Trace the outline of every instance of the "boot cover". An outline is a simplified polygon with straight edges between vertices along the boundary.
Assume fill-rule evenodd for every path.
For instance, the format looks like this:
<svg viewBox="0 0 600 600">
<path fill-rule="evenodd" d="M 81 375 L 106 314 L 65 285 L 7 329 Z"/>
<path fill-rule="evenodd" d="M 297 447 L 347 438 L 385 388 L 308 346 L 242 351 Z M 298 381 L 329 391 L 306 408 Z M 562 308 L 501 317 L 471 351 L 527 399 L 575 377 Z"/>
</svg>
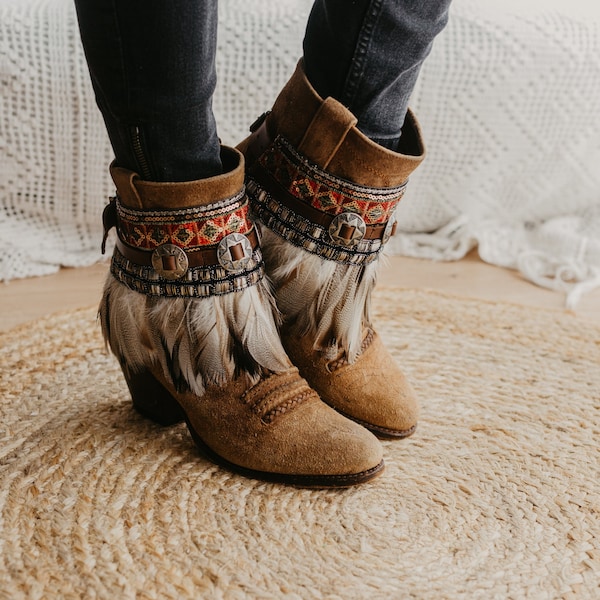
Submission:
<svg viewBox="0 0 600 600">
<path fill-rule="evenodd" d="M 244 186 L 244 158 L 236 149 L 222 148 L 224 174 L 195 182 L 157 183 L 142 181 L 136 173 L 114 166 L 110 169 L 118 192 L 104 212 L 105 234 L 116 225 L 117 240 L 100 308 L 100 318 L 105 340 L 119 360 L 137 411 L 165 426 L 185 420 L 196 444 L 206 456 L 221 465 L 246 476 L 303 486 L 348 486 L 371 479 L 383 469 L 381 445 L 371 433 L 326 406 L 292 365 L 282 346 L 277 327 L 278 314 L 266 279 L 258 235 L 248 215 L 248 201 Z"/>
<path fill-rule="evenodd" d="M 357 129 L 354 115 L 333 98 L 321 99 L 306 78 L 301 63 L 271 109 L 251 127 L 251 135 L 239 145 L 247 160 L 247 187 L 252 210 L 262 224 L 262 244 L 268 276 L 273 280 L 278 307 L 284 318 L 282 340 L 288 354 L 301 373 L 326 402 L 345 415 L 383 436 L 405 437 L 415 430 L 418 413 L 418 405 L 410 386 L 372 327 L 370 312 L 370 297 L 375 284 L 378 264 L 385 245 L 395 230 L 395 210 L 405 191 L 409 174 L 419 165 L 425 154 L 417 121 L 410 111 L 406 117 L 398 153 L 377 145 Z"/>
</svg>

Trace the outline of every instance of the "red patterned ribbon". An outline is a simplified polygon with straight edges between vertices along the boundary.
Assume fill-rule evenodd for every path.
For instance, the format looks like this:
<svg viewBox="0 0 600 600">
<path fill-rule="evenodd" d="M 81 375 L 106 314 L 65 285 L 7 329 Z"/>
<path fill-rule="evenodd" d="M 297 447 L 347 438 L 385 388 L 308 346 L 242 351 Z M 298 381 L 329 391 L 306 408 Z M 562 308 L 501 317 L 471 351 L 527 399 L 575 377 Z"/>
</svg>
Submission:
<svg viewBox="0 0 600 600">
<path fill-rule="evenodd" d="M 126 215 L 119 214 L 119 231 L 122 239 L 131 246 L 143 249 L 152 250 L 164 244 L 172 244 L 185 249 L 201 246 L 209 246 L 217 244 L 226 236 L 231 233 L 239 233 L 244 234 L 250 231 L 252 225 L 248 218 L 248 204 L 245 203 L 234 210 L 203 218 L 201 213 L 187 219 L 178 219 L 175 211 L 172 219 L 161 221 L 155 217 L 147 220 L 143 218 L 128 219 Z"/>
<path fill-rule="evenodd" d="M 286 152 L 283 145 L 276 143 L 260 157 L 260 163 L 288 192 L 300 200 L 325 213 L 335 215 L 345 212 L 353 212 L 361 215 L 367 225 L 387 223 L 404 193 L 404 186 L 387 190 L 378 190 L 356 186 L 350 186 L 342 180 L 328 175 L 303 163 L 300 159 Z"/>
</svg>

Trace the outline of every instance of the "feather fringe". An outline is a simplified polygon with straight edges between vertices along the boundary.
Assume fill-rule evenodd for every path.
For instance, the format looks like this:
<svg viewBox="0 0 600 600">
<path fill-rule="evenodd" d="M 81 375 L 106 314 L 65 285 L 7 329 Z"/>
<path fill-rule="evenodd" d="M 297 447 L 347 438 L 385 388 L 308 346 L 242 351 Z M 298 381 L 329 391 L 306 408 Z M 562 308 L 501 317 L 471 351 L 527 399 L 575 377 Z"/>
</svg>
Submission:
<svg viewBox="0 0 600 600">
<path fill-rule="evenodd" d="M 277 303 L 286 320 L 298 328 L 299 335 L 310 335 L 315 338 L 314 349 L 324 352 L 327 359 L 337 358 L 342 350 L 349 362 L 354 362 L 360 353 L 363 339 L 363 328 L 371 325 L 370 308 L 371 294 L 376 282 L 378 259 L 364 266 L 347 265 L 326 260 L 293 245 L 264 226 L 262 232 L 262 248 L 267 270 L 276 290 Z"/>
<path fill-rule="evenodd" d="M 201 396 L 209 385 L 222 385 L 245 373 L 253 385 L 267 372 L 281 372 L 287 370 L 291 365 L 281 344 L 276 322 L 279 317 L 266 279 L 242 291 L 213 297 L 192 299 L 150 297 L 131 290 L 109 275 L 105 287 L 99 314 L 105 341 L 127 372 L 136 372 L 159 366 L 178 391 L 189 390 Z"/>
</svg>

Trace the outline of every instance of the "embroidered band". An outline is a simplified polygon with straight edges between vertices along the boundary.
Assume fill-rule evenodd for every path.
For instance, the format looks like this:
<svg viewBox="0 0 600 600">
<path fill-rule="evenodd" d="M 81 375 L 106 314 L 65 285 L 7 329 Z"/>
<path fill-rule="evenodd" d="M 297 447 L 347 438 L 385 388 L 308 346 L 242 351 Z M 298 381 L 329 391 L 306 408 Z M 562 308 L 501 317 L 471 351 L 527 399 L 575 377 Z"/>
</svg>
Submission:
<svg viewBox="0 0 600 600">
<path fill-rule="evenodd" d="M 295 245 L 329 260 L 348 264 L 361 265 L 374 260 L 395 229 L 395 210 L 405 191 L 406 184 L 393 188 L 379 189 L 360 186 L 333 176 L 316 167 L 294 149 L 285 138 L 279 136 L 260 158 L 257 166 L 251 172 L 247 187 L 252 209 L 265 225 Z"/>
<path fill-rule="evenodd" d="M 351 248 L 347 248 L 336 245 L 331 241 L 328 230 L 300 216 L 290 209 L 286 207 L 254 181 L 250 180 L 247 184 L 247 188 L 253 211 L 266 227 L 279 234 L 291 243 L 312 253 L 327 259 L 346 264 L 361 265 L 370 262 L 376 258 L 383 246 L 381 239 L 369 240 L 364 239 Z"/>
<path fill-rule="evenodd" d="M 399 187 L 380 189 L 360 186 L 333 176 L 316 167 L 294 149 L 284 137 L 278 136 L 272 145 L 260 157 L 259 164 L 291 195 L 318 210 L 334 216 L 344 212 L 360 214 L 366 225 L 384 224 L 390 219 L 406 189 L 406 182 Z"/>
<path fill-rule="evenodd" d="M 246 234 L 252 226 L 247 217 L 248 207 L 244 189 L 238 195 L 218 203 L 189 209 L 170 211 L 141 211 L 129 209 L 117 201 L 117 213 L 120 238 L 131 246 L 143 249 L 152 250 L 164 244 L 171 244 L 185 249 L 200 246 L 218 244 L 227 234 L 234 233 Z"/>
</svg>

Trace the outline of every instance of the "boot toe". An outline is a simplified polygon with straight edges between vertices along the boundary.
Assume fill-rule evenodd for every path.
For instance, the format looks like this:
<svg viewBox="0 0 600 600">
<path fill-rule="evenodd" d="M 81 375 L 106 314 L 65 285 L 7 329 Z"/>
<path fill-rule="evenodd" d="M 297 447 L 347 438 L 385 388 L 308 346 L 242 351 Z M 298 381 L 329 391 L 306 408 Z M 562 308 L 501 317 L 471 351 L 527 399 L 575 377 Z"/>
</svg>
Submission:
<svg viewBox="0 0 600 600">
<path fill-rule="evenodd" d="M 227 386 L 212 390 L 202 400 L 189 394 L 185 400 L 189 427 L 199 448 L 213 461 L 243 475 L 268 481 L 287 483 L 305 487 L 344 487 L 369 481 L 383 470 L 383 450 L 377 438 L 362 426 L 346 418 L 325 404 L 299 375 L 295 368 L 285 373 L 269 376 L 244 393 L 244 382 L 237 381 Z"/>
<path fill-rule="evenodd" d="M 371 344 L 357 359 L 354 363 L 338 363 L 333 371 L 331 365 L 313 350 L 308 337 L 299 342 L 290 333 L 282 338 L 288 354 L 301 373 L 326 403 L 345 416 L 361 424 L 380 436 L 399 438 L 410 436 L 415 431 L 419 414 L 419 405 L 413 390 L 405 376 L 383 344 L 379 336 L 375 333 Z"/>
</svg>

